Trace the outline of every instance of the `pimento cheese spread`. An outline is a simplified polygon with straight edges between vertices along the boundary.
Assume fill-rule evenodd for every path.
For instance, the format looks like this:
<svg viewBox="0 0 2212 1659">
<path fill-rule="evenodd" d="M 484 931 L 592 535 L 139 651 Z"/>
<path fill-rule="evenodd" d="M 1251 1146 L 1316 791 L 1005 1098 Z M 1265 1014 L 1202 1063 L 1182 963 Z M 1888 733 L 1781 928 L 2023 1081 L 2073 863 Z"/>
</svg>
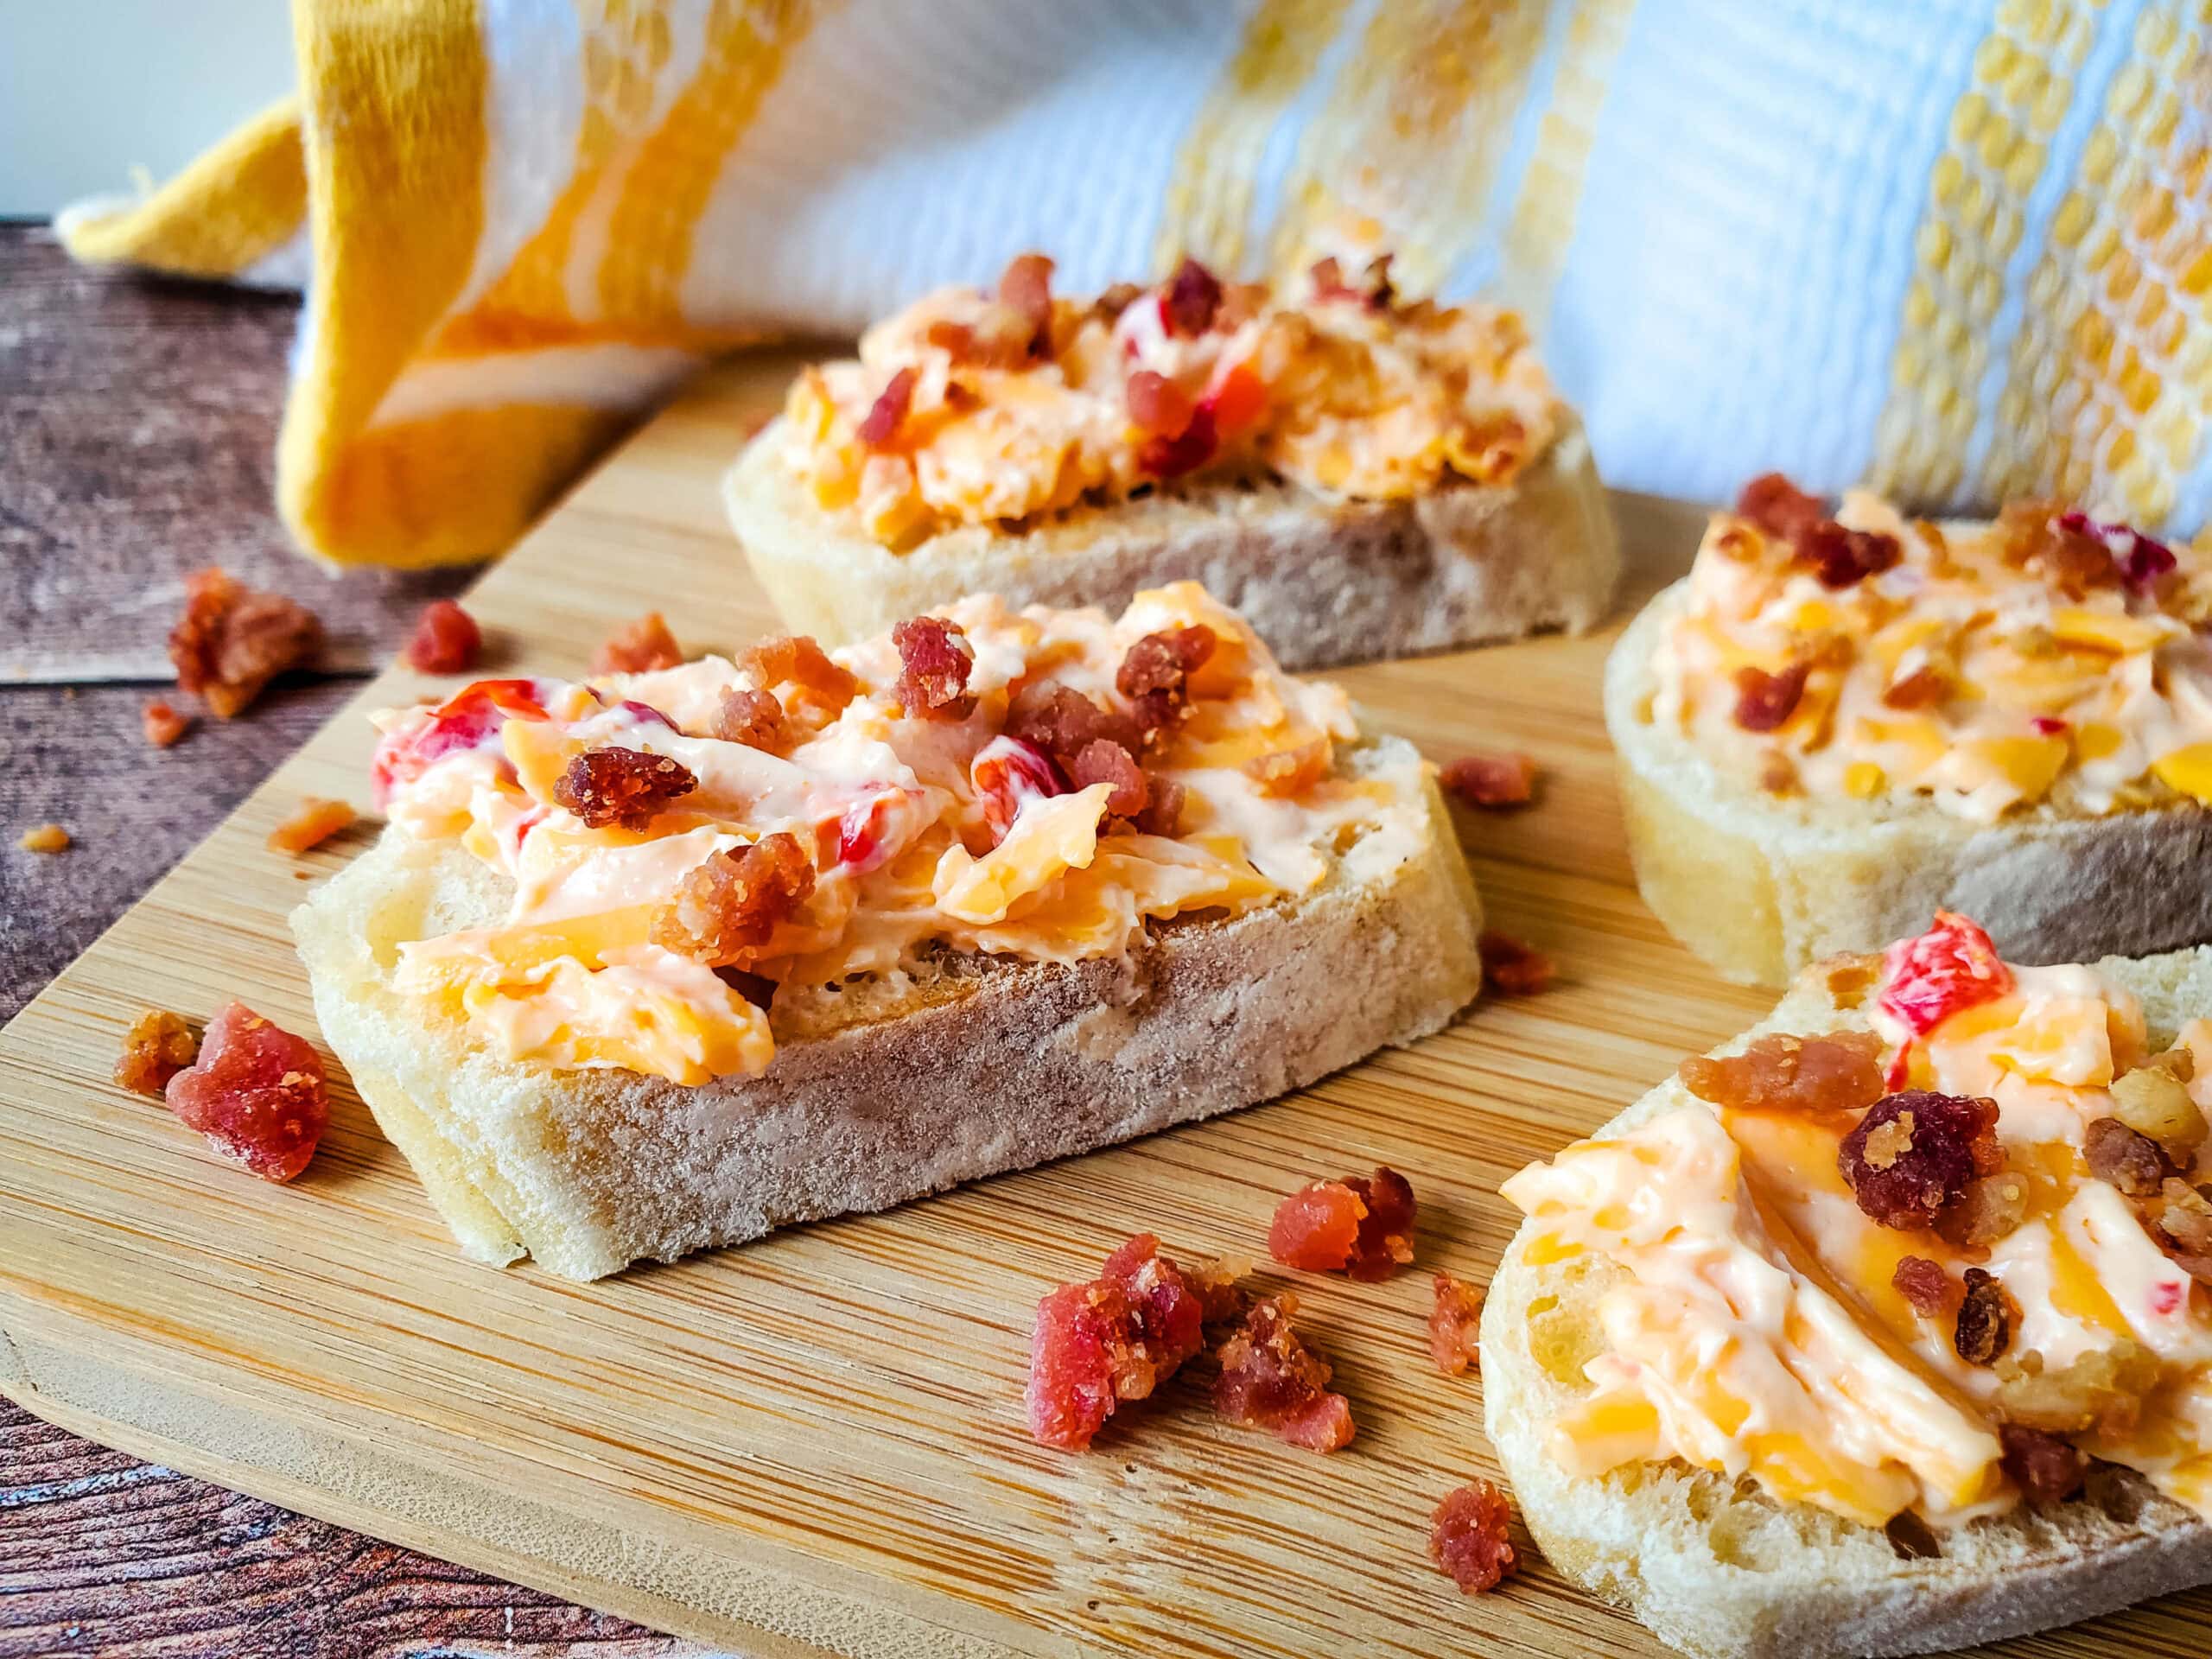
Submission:
<svg viewBox="0 0 2212 1659">
<path fill-rule="evenodd" d="M 423 843 L 456 843 L 514 884 L 504 922 L 400 944 L 395 984 L 461 1017 L 502 1055 L 561 1068 L 620 1067 L 692 1084 L 768 1065 L 779 989 L 900 975 L 943 949 L 1063 964 L 1129 951 L 1148 922 L 1200 912 L 1232 914 L 1319 884 L 1345 840 L 1426 787 L 1420 761 L 1378 762 L 1346 776 L 1337 749 L 1357 736 L 1343 690 L 1286 677 L 1249 627 L 1192 582 L 1138 594 L 1118 620 L 1094 609 L 1014 611 L 988 595 L 827 656 L 804 641 L 579 683 L 545 679 L 478 682 L 444 703 L 381 712 L 374 785 L 392 825 Z"/>
<path fill-rule="evenodd" d="M 1030 254 L 1014 261 L 995 291 L 948 287 L 868 331 L 854 359 L 808 369 L 787 399 L 786 461 L 825 509 L 854 509 L 868 537 L 899 550 L 953 526 L 1022 522 L 1087 501 L 1115 501 L 1179 478 L 1273 476 L 1365 499 L 1407 498 L 1460 478 L 1502 485 L 1546 449 L 1560 426 L 1560 404 L 1516 315 L 1497 308 L 1399 300 L 1380 260 L 1353 284 L 1326 258 L 1291 293 L 1220 282 L 1193 260 L 1154 288 L 1122 287 L 1092 301 L 1052 296 L 1049 260 Z"/>
<path fill-rule="evenodd" d="M 2092 1456 L 2140 1471 L 2163 1493 L 2212 1516 L 2212 1206 L 2202 1198 L 2204 1110 L 2212 1105 L 2212 1021 L 2190 1020 L 2169 1051 L 2152 1056 L 2139 1001 L 2092 967 L 2004 965 L 1971 921 L 1944 915 L 1929 936 L 1891 947 L 1873 983 L 1872 1033 L 1762 1039 L 1743 1059 L 1687 1063 L 1688 1095 L 1622 1133 L 1578 1143 L 1508 1180 L 1503 1193 L 1530 1218 L 1526 1259 L 1541 1263 L 1587 1255 L 1621 1270 L 1596 1301 L 1597 1352 L 1580 1367 L 1590 1390 L 1548 1427 L 1548 1451 L 1569 1471 L 1593 1477 L 1627 1463 L 1677 1458 L 1873 1527 L 1909 1510 L 1939 1528 L 2068 1494 Z M 1933 1132 L 1939 1112 L 1979 1117 L 1992 1132 L 1969 1164 Z M 1881 1082 L 1876 1042 L 1904 1076 Z M 1866 1045 L 1853 1104 L 1853 1041 Z M 1900 1190 L 1930 1209 L 1900 1215 Z M 1837 970 L 1872 978 L 1870 958 Z"/>
<path fill-rule="evenodd" d="M 1738 511 L 1714 516 L 1654 659 L 1653 720 L 1679 728 L 1707 758 L 1780 795 L 1866 799 L 1925 797 L 1947 811 L 1980 823 L 2050 801 L 2072 812 L 2101 814 L 2212 796 L 2212 569 L 2198 552 L 2043 504 L 2016 504 L 1989 524 L 1965 528 L 1910 520 L 1871 494 L 1851 493 L 1834 517 L 1777 477 L 1750 486 Z"/>
</svg>

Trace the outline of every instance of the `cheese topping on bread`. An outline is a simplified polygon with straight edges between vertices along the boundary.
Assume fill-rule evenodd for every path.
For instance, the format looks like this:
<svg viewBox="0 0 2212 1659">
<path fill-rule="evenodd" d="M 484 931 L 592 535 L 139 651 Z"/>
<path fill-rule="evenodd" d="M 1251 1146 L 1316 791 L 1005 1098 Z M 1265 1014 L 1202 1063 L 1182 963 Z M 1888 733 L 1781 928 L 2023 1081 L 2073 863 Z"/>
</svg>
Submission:
<svg viewBox="0 0 2212 1659">
<path fill-rule="evenodd" d="M 1592 1390 L 1550 1426 L 1550 1453 L 1577 1474 L 1675 1457 L 1874 1527 L 1908 1510 L 1939 1527 L 2062 1496 L 2085 1454 L 2137 1469 L 2171 1496 L 2212 1517 L 2212 1212 L 2198 1188 L 2212 1089 L 2212 1023 L 2192 1020 L 2168 1052 L 2150 1055 L 2140 1004 L 2094 968 L 2005 965 L 1972 922 L 1945 915 L 1929 936 L 1892 947 L 1876 974 L 1872 959 L 1838 959 L 1833 984 L 1872 992 L 1872 1031 L 1762 1037 L 1741 1055 L 1685 1064 L 1685 1096 L 1618 1135 L 1579 1143 L 1508 1180 L 1503 1192 L 1532 1219 L 1531 1262 L 1593 1255 L 1623 1271 L 1595 1305 L 1601 1350 L 1581 1368 Z"/>
<path fill-rule="evenodd" d="M 1695 558 L 1679 613 L 1657 650 L 1652 718 L 1676 724 L 1709 758 L 1777 793 L 1866 799 L 1919 795 L 1968 820 L 1987 823 L 2049 800 L 2092 816 L 2191 798 L 2212 803 L 2212 646 L 2202 630 L 2212 619 L 2212 570 L 2198 553 L 2040 504 L 2015 505 L 1987 525 L 1942 527 L 1906 518 L 1869 493 L 1848 493 L 1834 518 L 1778 477 L 1750 486 L 1737 512 L 1715 515 Z"/>
<path fill-rule="evenodd" d="M 789 395 L 787 461 L 826 509 L 853 507 L 869 537 L 902 549 L 950 526 L 1020 522 L 1088 500 L 1114 501 L 1178 477 L 1272 475 L 1365 499 L 1411 497 L 1457 477 L 1503 485 L 1548 446 L 1559 425 L 1558 401 L 1516 315 L 1488 307 L 1398 302 L 1380 261 L 1357 286 L 1343 282 L 1333 259 L 1323 261 L 1294 294 L 1219 282 L 1193 261 L 1154 289 L 1122 288 L 1091 302 L 1051 297 L 1050 262 L 1033 254 L 1016 260 L 995 293 L 949 287 L 868 330 L 857 359 L 808 369 Z"/>
<path fill-rule="evenodd" d="M 1117 621 L 1094 609 L 1014 611 L 987 595 L 827 657 L 807 641 L 774 641 L 746 655 L 575 683 L 545 679 L 477 682 L 442 704 L 382 712 L 374 783 L 392 823 L 422 842 L 455 841 L 515 885 L 506 923 L 400 944 L 397 985 L 457 1012 L 503 1053 L 559 1067 L 620 1067 L 690 1084 L 770 1064 L 774 989 L 893 975 L 945 949 L 1063 963 L 1128 952 L 1148 922 L 1203 911 L 1231 913 L 1319 885 L 1343 842 L 1427 786 L 1419 760 L 1343 775 L 1336 747 L 1358 735 L 1341 689 L 1290 679 L 1246 624 L 1192 582 L 1139 594 Z"/>
</svg>

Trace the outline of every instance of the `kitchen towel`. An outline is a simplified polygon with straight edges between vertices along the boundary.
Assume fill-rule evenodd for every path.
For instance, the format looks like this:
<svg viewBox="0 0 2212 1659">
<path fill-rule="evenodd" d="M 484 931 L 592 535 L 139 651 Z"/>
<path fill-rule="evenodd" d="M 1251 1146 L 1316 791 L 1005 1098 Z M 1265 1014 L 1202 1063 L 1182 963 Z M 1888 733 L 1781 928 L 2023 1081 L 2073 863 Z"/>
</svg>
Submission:
<svg viewBox="0 0 2212 1659">
<path fill-rule="evenodd" d="M 1864 480 L 1933 510 L 2055 493 L 2135 523 L 2194 532 L 2210 499 L 2212 0 L 295 0 L 299 92 L 144 200 L 81 203 L 59 226 L 78 257 L 306 289 L 277 467 L 280 507 L 304 546 L 334 561 L 416 564 L 493 555 L 626 424 L 707 357 L 767 335 L 848 334 L 932 284 L 988 281 L 1015 251 L 1049 251 L 1063 292 L 1167 270 L 1186 252 L 1246 276 L 1291 270 L 1348 240 L 1393 249 L 1402 289 L 1498 296 L 1525 312 L 1614 485 L 1709 499 L 1774 467 L 1827 490 Z"/>
</svg>

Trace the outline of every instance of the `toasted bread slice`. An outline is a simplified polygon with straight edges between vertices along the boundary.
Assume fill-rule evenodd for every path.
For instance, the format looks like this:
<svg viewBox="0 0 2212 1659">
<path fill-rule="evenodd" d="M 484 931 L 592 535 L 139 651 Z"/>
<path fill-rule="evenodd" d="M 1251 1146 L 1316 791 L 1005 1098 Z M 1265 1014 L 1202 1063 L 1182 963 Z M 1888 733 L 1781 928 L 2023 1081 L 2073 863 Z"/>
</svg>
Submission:
<svg viewBox="0 0 2212 1659">
<path fill-rule="evenodd" d="M 1936 1558 L 1904 1559 L 1887 1535 L 1808 1505 L 1780 1503 L 1756 1487 L 1679 1463 L 1630 1465 L 1596 1480 L 1571 1478 L 1545 1451 L 1547 1426 L 1589 1390 L 1581 1367 L 1603 1344 L 1593 1321 L 1596 1300 L 1623 1270 L 1589 1255 L 1537 1266 L 1524 1260 L 1528 1226 L 1508 1246 L 1489 1294 L 1480 1333 L 1487 1427 L 1532 1533 L 1549 1560 L 1578 1584 L 1630 1611 L 1672 1646 L 1707 1659 L 1796 1659 L 1914 1654 L 1962 1647 L 2074 1622 L 2212 1579 L 2212 1526 L 2130 1471 L 2096 1465 L 2084 1496 L 2040 1514 L 2024 1508 L 1948 1533 Z M 2199 949 L 2138 960 L 2107 959 L 2097 966 L 2141 999 L 2157 1048 L 2187 1019 L 2212 1008 L 2212 950 Z M 1865 1012 L 1839 1007 L 1816 976 L 1809 976 L 1759 1025 L 1713 1052 L 1734 1052 L 1764 1033 L 1867 1029 Z M 1691 1098 L 1671 1077 L 1596 1133 L 1621 1133 Z"/>
<path fill-rule="evenodd" d="M 505 918 L 512 884 L 452 844 L 417 843 L 396 829 L 294 912 L 294 932 L 311 976 L 321 1029 L 385 1130 L 408 1156 L 469 1255 L 502 1264 L 527 1254 L 564 1277 L 596 1279 L 630 1263 L 753 1238 L 787 1224 L 890 1205 L 981 1176 L 1016 1169 L 1255 1103 L 1303 1085 L 1387 1044 L 1407 1042 L 1443 1027 L 1478 990 L 1478 902 L 1440 794 L 1432 780 L 1357 833 L 1312 892 L 1225 919 L 1201 913 L 1155 927 L 1133 957 L 1066 967 L 948 953 L 931 970 L 777 997 L 775 1058 L 764 1073 L 690 1087 L 618 1070 L 561 1071 L 504 1059 L 452 1019 L 393 990 L 398 944 Z M 1384 738 L 1342 751 L 1338 764 L 1353 774 L 1413 762 L 1408 745 Z"/>
<path fill-rule="evenodd" d="M 1308 669 L 1516 638 L 1546 627 L 1585 631 L 1606 614 L 1621 568 L 1617 537 L 1582 429 L 1569 418 L 1551 446 L 1506 486 L 1459 482 L 1408 501 L 1370 501 L 1326 495 L 1287 482 L 1173 486 L 1127 503 L 1079 507 L 1018 531 L 971 525 L 942 532 L 894 553 L 862 532 L 851 510 L 825 512 L 782 461 L 786 423 L 779 417 L 758 435 L 727 476 L 724 494 L 730 521 L 754 572 L 790 627 L 833 645 L 872 634 L 970 592 L 998 592 L 1013 605 L 1097 606 L 1117 612 L 1135 591 L 1192 577 L 1249 620 L 1286 669 Z"/>
<path fill-rule="evenodd" d="M 1986 826 L 1950 815 L 1926 798 L 1867 801 L 1778 797 L 1725 776 L 1680 733 L 1650 719 L 1653 654 L 1682 597 L 1681 583 L 1661 593 L 1624 632 L 1608 660 L 1604 696 L 1639 889 L 1653 912 L 1693 951 L 1732 981 L 1779 986 L 1806 964 L 1838 951 L 1872 950 L 1917 931 L 1939 908 L 1975 916 L 2008 960 L 2031 963 L 2088 961 L 2110 953 L 2139 955 L 2212 939 L 2212 814 L 2194 801 L 2091 817 L 2054 799 Z"/>
</svg>

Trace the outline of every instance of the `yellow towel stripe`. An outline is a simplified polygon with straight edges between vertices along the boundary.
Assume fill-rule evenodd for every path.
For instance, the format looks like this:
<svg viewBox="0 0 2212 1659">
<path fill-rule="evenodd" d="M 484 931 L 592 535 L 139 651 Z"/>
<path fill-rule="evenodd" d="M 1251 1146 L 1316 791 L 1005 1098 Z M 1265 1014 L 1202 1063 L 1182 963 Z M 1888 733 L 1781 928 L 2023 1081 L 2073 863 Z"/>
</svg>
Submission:
<svg viewBox="0 0 2212 1659">
<path fill-rule="evenodd" d="M 2015 441 L 1992 451 L 1983 480 L 1993 494 L 2050 493 L 2097 504 L 2140 522 L 2159 523 L 2173 508 L 2180 482 L 2199 458 L 2212 405 L 2212 251 L 2201 226 L 2209 178 L 2204 139 L 2183 128 L 2183 100 L 2212 68 L 2205 37 L 2212 5 L 2199 3 L 2187 29 L 2168 8 L 2147 8 L 2139 17 L 2129 60 L 2116 74 L 2027 289 L 2027 314 L 2012 351 L 1997 418 Z"/>
<path fill-rule="evenodd" d="M 1261 157 L 1273 130 L 1312 79 L 1323 54 L 1341 27 L 1348 0 L 1263 0 L 1247 24 L 1237 48 L 1217 76 L 1179 148 L 1154 246 L 1154 268 L 1163 275 L 1189 253 L 1224 271 L 1243 272 L 1249 255 L 1249 225 Z"/>
<path fill-rule="evenodd" d="M 1972 82 L 1953 107 L 1945 149 L 1933 165 L 1915 245 L 1916 265 L 1892 359 L 1891 391 L 1878 423 L 1869 480 L 1875 487 L 1919 500 L 1942 500 L 1958 494 L 1988 361 L 1987 336 L 2003 296 L 2005 271 L 2023 232 L 2026 200 L 2045 170 L 2050 139 L 2070 105 L 2076 76 L 2104 0 L 2000 0 L 1993 27 L 1974 54 Z"/>
<path fill-rule="evenodd" d="M 90 264 L 129 263 L 196 276 L 237 277 L 292 238 L 306 222 L 308 202 L 297 99 L 288 98 L 262 112 L 147 198 L 107 211 L 65 214 L 56 227 L 72 256 Z"/>
</svg>

